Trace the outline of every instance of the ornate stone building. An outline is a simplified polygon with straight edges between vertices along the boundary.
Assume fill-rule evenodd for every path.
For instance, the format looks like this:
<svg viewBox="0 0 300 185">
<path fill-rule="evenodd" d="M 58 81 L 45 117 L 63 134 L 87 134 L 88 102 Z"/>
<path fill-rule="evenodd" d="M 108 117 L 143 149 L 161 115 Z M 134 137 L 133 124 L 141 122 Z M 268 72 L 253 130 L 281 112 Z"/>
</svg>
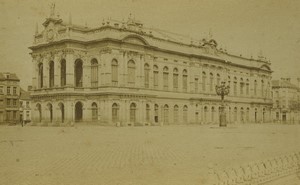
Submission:
<svg viewBox="0 0 300 185">
<path fill-rule="evenodd" d="M 156 29 L 148 29 L 140 22 L 130 17 L 127 21 L 121 22 L 109 20 L 103 22 L 101 26 L 93 28 L 72 24 L 71 18 L 67 23 L 54 14 L 54 9 L 43 24 L 44 28 L 41 32 L 36 31 L 31 49 L 33 72 L 33 90 L 31 95 L 33 102 L 33 113 L 32 118 L 35 123 L 54 124 L 82 122 L 109 125 L 125 125 L 188 124 L 195 124 L 218 123 L 220 99 L 215 92 L 215 86 L 222 81 L 230 82 L 231 92 L 226 98 L 227 112 L 227 121 L 232 123 L 237 122 L 267 122 L 271 120 L 271 74 L 270 63 L 263 56 L 256 59 L 233 55 L 217 47 L 217 42 L 211 38 L 198 41 L 187 39 L 178 35 Z"/>
<path fill-rule="evenodd" d="M 298 85 L 296 85 L 291 82 L 291 78 L 282 78 L 279 80 L 274 80 L 272 81 L 273 103 L 273 120 L 274 122 L 285 123 L 289 123 L 293 124 L 300 123 L 300 87 L 299 85 L 300 79 L 296 79 L 298 80 Z"/>
</svg>

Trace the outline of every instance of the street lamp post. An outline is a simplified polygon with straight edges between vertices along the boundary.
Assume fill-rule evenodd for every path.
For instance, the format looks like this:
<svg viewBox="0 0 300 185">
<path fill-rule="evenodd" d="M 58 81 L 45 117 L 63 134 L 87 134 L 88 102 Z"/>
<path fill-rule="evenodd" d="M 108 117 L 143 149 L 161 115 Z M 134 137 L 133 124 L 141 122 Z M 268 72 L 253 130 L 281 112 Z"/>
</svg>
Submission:
<svg viewBox="0 0 300 185">
<path fill-rule="evenodd" d="M 220 121 L 219 126 L 221 127 L 225 127 L 227 126 L 226 121 L 226 114 L 225 110 L 224 97 L 229 94 L 229 92 L 230 86 L 228 85 L 226 86 L 224 81 L 220 83 L 222 84 L 220 85 L 216 85 L 216 91 L 217 95 L 221 97 L 221 101 L 220 114 Z"/>
</svg>

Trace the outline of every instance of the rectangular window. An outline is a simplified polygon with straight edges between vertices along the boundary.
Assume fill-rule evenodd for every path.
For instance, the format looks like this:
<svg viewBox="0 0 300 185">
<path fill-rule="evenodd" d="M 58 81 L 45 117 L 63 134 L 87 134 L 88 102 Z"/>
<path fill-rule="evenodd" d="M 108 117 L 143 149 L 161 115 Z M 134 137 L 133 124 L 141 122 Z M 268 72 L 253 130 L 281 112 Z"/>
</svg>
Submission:
<svg viewBox="0 0 300 185">
<path fill-rule="evenodd" d="M 246 84 L 246 95 L 249 95 L 249 84 Z"/>
<path fill-rule="evenodd" d="M 13 99 L 13 106 L 17 106 L 17 100 L 15 99 Z"/>
<path fill-rule="evenodd" d="M 11 99 L 7 99 L 7 106 L 10 106 L 11 105 L 10 100 Z"/>
<path fill-rule="evenodd" d="M 210 78 L 210 90 L 212 93 L 213 89 L 213 78 Z"/>
<path fill-rule="evenodd" d="M 3 100 L 1 98 L 0 100 L 0 106 L 4 105 L 3 104 Z"/>
<path fill-rule="evenodd" d="M 206 77 L 203 76 L 202 79 L 202 91 L 205 92 L 206 90 Z"/>
<path fill-rule="evenodd" d="M 198 78 L 195 78 L 195 93 L 198 93 Z"/>
<path fill-rule="evenodd" d="M 13 111 L 13 119 L 15 120 L 17 116 L 15 115 L 17 115 L 17 111 Z"/>
<path fill-rule="evenodd" d="M 29 102 L 26 102 L 26 108 L 30 108 L 30 106 Z"/>
<path fill-rule="evenodd" d="M 15 87 L 13 87 L 13 94 L 16 95 L 17 93 L 17 88 Z"/>
<path fill-rule="evenodd" d="M 10 95 L 11 91 L 10 93 L 10 87 L 8 85 L 7 90 L 7 95 Z"/>
<path fill-rule="evenodd" d="M 163 72 L 165 73 L 163 73 L 163 78 L 164 90 L 168 90 L 168 73 Z"/>
<path fill-rule="evenodd" d="M 149 88 L 149 72 L 150 70 L 149 69 L 145 69 L 145 88 Z"/>
<path fill-rule="evenodd" d="M 236 97 L 237 93 L 237 82 L 234 82 L 234 94 Z"/>
<path fill-rule="evenodd" d="M 91 70 L 92 75 L 91 78 L 91 86 L 94 87 L 98 87 L 98 66 L 99 65 L 96 64 L 92 65 Z"/>
<path fill-rule="evenodd" d="M 118 65 L 112 65 L 112 79 L 113 85 L 117 85 L 118 81 Z"/>
<path fill-rule="evenodd" d="M 154 71 L 154 87 L 156 87 L 157 89 L 158 85 L 158 71 Z"/>
<path fill-rule="evenodd" d="M 0 86 L 0 94 L 3 94 L 3 86 Z"/>
<path fill-rule="evenodd" d="M 186 92 L 187 90 L 187 75 L 183 75 L 183 91 Z"/>
<path fill-rule="evenodd" d="M 6 120 L 11 120 L 11 111 L 7 111 L 6 114 Z"/>
<path fill-rule="evenodd" d="M 178 89 L 178 74 L 173 74 L 173 85 L 174 91 L 177 91 Z"/>
<path fill-rule="evenodd" d="M 241 81 L 240 86 L 240 94 L 243 95 L 243 83 Z"/>
</svg>

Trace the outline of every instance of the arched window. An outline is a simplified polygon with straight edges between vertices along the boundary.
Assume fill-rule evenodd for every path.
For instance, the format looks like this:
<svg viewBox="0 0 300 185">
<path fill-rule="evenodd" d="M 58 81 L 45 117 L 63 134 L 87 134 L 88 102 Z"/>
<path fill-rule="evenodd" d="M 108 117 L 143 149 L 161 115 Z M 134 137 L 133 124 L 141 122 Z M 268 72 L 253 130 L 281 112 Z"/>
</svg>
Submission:
<svg viewBox="0 0 300 185">
<path fill-rule="evenodd" d="M 213 73 L 210 73 L 210 91 L 212 92 L 214 88 L 213 80 L 214 81 Z"/>
<path fill-rule="evenodd" d="M 234 122 L 237 122 L 237 107 L 234 107 Z"/>
<path fill-rule="evenodd" d="M 183 70 L 182 79 L 183 84 L 182 88 L 183 86 L 183 91 L 186 92 L 187 90 L 187 79 L 188 75 L 187 74 L 187 70 L 185 69 Z"/>
<path fill-rule="evenodd" d="M 214 122 L 215 114 L 215 108 L 213 106 L 211 109 L 211 121 Z"/>
<path fill-rule="evenodd" d="M 83 104 L 81 102 L 77 102 L 75 105 L 75 121 L 77 122 L 82 121 L 83 117 Z"/>
<path fill-rule="evenodd" d="M 154 110 L 154 115 L 155 113 L 154 118 L 154 120 L 157 124 L 158 120 L 159 116 L 158 118 L 159 106 L 156 104 L 155 103 Z"/>
<path fill-rule="evenodd" d="M 41 104 L 37 103 L 39 104 L 36 104 L 36 108 L 38 112 L 38 122 L 41 122 L 42 120 L 42 111 Z"/>
<path fill-rule="evenodd" d="M 206 90 L 206 73 L 204 72 L 202 72 L 202 91 L 205 92 Z"/>
<path fill-rule="evenodd" d="M 265 97 L 264 92 L 264 82 L 265 81 L 261 80 L 261 96 L 264 97 Z"/>
<path fill-rule="evenodd" d="M 163 69 L 163 86 L 164 90 L 168 90 L 168 76 L 169 74 L 168 67 L 165 66 Z"/>
<path fill-rule="evenodd" d="M 220 74 L 217 74 L 217 85 L 220 85 Z"/>
<path fill-rule="evenodd" d="M 133 60 L 130 60 L 127 65 L 128 73 L 128 83 L 132 85 L 136 84 L 135 83 L 135 64 Z"/>
<path fill-rule="evenodd" d="M 48 102 L 47 107 L 49 111 L 49 121 L 52 122 L 53 120 L 53 108 L 52 104 L 49 103 Z"/>
<path fill-rule="evenodd" d="M 169 123 L 169 107 L 166 103 L 166 105 L 164 105 L 164 123 L 167 123 L 165 124 Z"/>
<path fill-rule="evenodd" d="M 118 122 L 119 120 L 119 108 L 118 104 L 114 103 L 112 106 L 112 121 L 114 122 Z"/>
<path fill-rule="evenodd" d="M 130 122 L 133 122 L 133 124 L 136 120 L 136 104 L 135 103 L 131 103 L 130 106 Z"/>
<path fill-rule="evenodd" d="M 199 122 L 199 112 L 195 112 L 195 121 L 197 125 Z"/>
<path fill-rule="evenodd" d="M 243 95 L 244 91 L 244 85 L 243 78 L 241 78 L 240 81 L 240 95 Z"/>
<path fill-rule="evenodd" d="M 240 114 L 240 119 L 243 124 L 245 120 L 245 116 L 244 109 L 245 108 L 241 107 Z"/>
<path fill-rule="evenodd" d="M 60 80 L 61 83 L 60 84 L 62 87 L 66 85 L 66 60 L 64 59 L 62 60 L 61 61 L 60 72 L 61 82 Z"/>
<path fill-rule="evenodd" d="M 54 87 L 54 62 L 52 61 L 50 61 L 49 66 L 49 87 Z"/>
<path fill-rule="evenodd" d="M 195 93 L 198 93 L 198 85 L 199 81 L 198 78 L 195 78 L 195 82 L 194 86 L 195 90 L 194 88 Z"/>
<path fill-rule="evenodd" d="M 231 122 L 232 118 L 231 119 L 232 115 L 231 107 L 229 107 L 229 113 L 228 118 L 229 124 Z"/>
<path fill-rule="evenodd" d="M 206 105 L 204 108 L 204 118 L 203 116 L 204 122 L 207 122 L 207 119 L 208 109 Z"/>
<path fill-rule="evenodd" d="M 246 79 L 246 95 L 249 95 L 249 81 L 250 80 Z"/>
<path fill-rule="evenodd" d="M 183 111 L 183 121 L 186 125 L 188 121 L 187 113 L 188 115 L 188 107 L 185 105 L 184 104 Z"/>
<path fill-rule="evenodd" d="M 60 117 L 61 119 L 61 123 L 65 122 L 64 121 L 65 115 L 65 111 L 64 104 L 63 103 L 59 103 L 58 105 L 61 113 Z"/>
<path fill-rule="evenodd" d="M 178 91 L 178 70 L 179 69 L 175 68 L 173 70 L 173 87 L 174 91 Z"/>
<path fill-rule="evenodd" d="M 250 114 L 249 116 L 250 111 L 249 106 L 246 111 L 246 122 L 249 122 L 249 118 Z"/>
<path fill-rule="evenodd" d="M 38 88 L 43 88 L 43 63 L 39 63 L 38 68 Z"/>
<path fill-rule="evenodd" d="M 96 103 L 94 101 L 92 104 L 92 120 L 98 120 L 98 108 Z"/>
<path fill-rule="evenodd" d="M 83 81 L 82 83 L 83 78 L 82 80 L 83 76 L 83 64 L 81 60 L 79 59 L 78 58 L 75 62 L 75 69 L 74 67 L 75 73 L 74 71 L 75 77 L 75 87 L 82 87 Z"/>
<path fill-rule="evenodd" d="M 267 109 L 263 108 L 262 117 L 262 122 L 264 123 L 266 120 L 266 110 Z"/>
<path fill-rule="evenodd" d="M 256 97 L 257 93 L 257 81 L 255 79 L 254 84 L 254 94 Z"/>
<path fill-rule="evenodd" d="M 111 69 L 112 71 L 111 70 L 112 74 L 112 85 L 117 85 L 118 83 L 118 61 L 114 59 L 115 60 L 112 60 L 111 65 Z"/>
<path fill-rule="evenodd" d="M 258 120 L 258 118 L 257 120 L 258 116 L 257 108 L 255 108 L 254 114 L 255 124 Z"/>
<path fill-rule="evenodd" d="M 144 77 L 145 81 L 145 88 L 149 88 L 149 83 L 150 79 L 149 81 L 150 77 L 150 66 L 146 63 L 144 66 L 144 71 L 145 79 Z"/>
<path fill-rule="evenodd" d="M 178 123 L 178 113 L 179 109 L 178 105 L 175 105 L 174 108 L 173 117 L 174 115 L 174 123 Z"/>
<path fill-rule="evenodd" d="M 92 59 L 91 64 L 91 86 L 94 87 L 98 87 L 98 61 L 96 59 Z"/>
<path fill-rule="evenodd" d="M 238 78 L 234 77 L 234 85 L 233 89 L 234 93 L 234 96 L 237 96 L 237 79 Z"/>
<path fill-rule="evenodd" d="M 159 66 L 155 65 L 153 67 L 153 76 L 154 84 L 154 88 L 158 88 L 158 74 L 159 72 L 158 67 Z"/>
<path fill-rule="evenodd" d="M 146 104 L 146 121 L 149 122 L 150 120 L 150 105 L 148 104 Z"/>
</svg>

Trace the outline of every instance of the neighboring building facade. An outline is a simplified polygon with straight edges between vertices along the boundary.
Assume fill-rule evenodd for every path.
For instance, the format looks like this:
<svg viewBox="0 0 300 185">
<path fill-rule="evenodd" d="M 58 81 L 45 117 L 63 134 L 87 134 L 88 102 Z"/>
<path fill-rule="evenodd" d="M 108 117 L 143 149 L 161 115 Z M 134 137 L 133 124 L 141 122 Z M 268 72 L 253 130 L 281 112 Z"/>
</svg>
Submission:
<svg viewBox="0 0 300 185">
<path fill-rule="evenodd" d="M 274 122 L 287 123 L 295 124 L 296 123 L 300 123 L 300 90 L 299 86 L 296 85 L 291 83 L 291 78 L 281 78 L 281 80 L 274 80 L 272 81 L 273 103 L 273 120 Z"/>
<path fill-rule="evenodd" d="M 12 73 L 0 73 L 0 124 L 6 124 L 15 123 L 19 122 L 19 100 L 20 90 L 19 83 L 20 81 L 16 74 Z"/>
<path fill-rule="evenodd" d="M 31 121 L 31 103 L 30 92 L 28 91 L 24 91 L 26 90 L 21 89 L 20 96 L 20 120 L 21 120 L 25 123 L 27 123 Z"/>
<path fill-rule="evenodd" d="M 270 63 L 262 57 L 255 59 L 232 55 L 221 49 L 218 49 L 216 41 L 212 39 L 204 39 L 200 41 L 185 41 L 177 35 L 164 32 L 160 30 L 143 28 L 143 24 L 131 18 L 126 22 L 115 22 L 109 21 L 103 22 L 101 27 L 95 28 L 74 25 L 70 20 L 67 24 L 55 15 L 53 9 L 51 15 L 43 24 L 45 29 L 40 33 L 36 31 L 34 43 L 30 48 L 32 52 L 33 79 L 32 88 L 32 120 L 37 123 L 53 124 L 70 123 L 83 121 L 98 124 L 114 125 L 118 122 L 122 125 L 179 124 L 195 124 L 218 123 L 220 99 L 215 92 L 215 86 L 222 81 L 230 81 L 231 92 L 226 98 L 227 122 L 255 122 L 259 123 L 271 121 L 272 98 L 271 93 L 271 74 Z"/>
</svg>

